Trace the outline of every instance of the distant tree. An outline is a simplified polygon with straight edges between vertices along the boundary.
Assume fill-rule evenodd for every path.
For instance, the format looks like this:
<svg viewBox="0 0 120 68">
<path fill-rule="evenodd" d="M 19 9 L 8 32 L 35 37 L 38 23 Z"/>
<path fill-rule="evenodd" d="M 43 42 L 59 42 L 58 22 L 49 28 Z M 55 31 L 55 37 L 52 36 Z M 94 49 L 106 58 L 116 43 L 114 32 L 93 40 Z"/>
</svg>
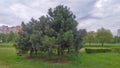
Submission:
<svg viewBox="0 0 120 68">
<path fill-rule="evenodd" d="M 114 43 L 120 43 L 120 36 L 114 36 Z"/>
<path fill-rule="evenodd" d="M 96 37 L 95 32 L 91 31 L 92 32 L 88 32 L 84 39 L 84 42 L 89 43 L 90 46 L 92 44 L 90 43 L 95 43 L 95 35 Z"/>
<path fill-rule="evenodd" d="M 17 33 L 15 33 L 11 32 L 7 34 L 1 33 L 0 36 L 0 40 L 2 40 L 2 42 L 14 42 L 17 36 Z"/>
<path fill-rule="evenodd" d="M 113 42 L 113 36 L 110 30 L 109 30 L 102 28 L 100 29 L 98 29 L 97 32 L 97 36 L 96 37 L 98 40 L 102 45 L 103 47 L 104 43 L 109 43 Z"/>
<path fill-rule="evenodd" d="M 7 42 L 14 42 L 17 36 L 17 33 L 11 32 L 5 35 L 7 35 Z"/>
<path fill-rule="evenodd" d="M 2 42 L 6 42 L 7 37 L 6 34 L 1 33 L 0 36 L 0 40 L 1 38 Z"/>
</svg>

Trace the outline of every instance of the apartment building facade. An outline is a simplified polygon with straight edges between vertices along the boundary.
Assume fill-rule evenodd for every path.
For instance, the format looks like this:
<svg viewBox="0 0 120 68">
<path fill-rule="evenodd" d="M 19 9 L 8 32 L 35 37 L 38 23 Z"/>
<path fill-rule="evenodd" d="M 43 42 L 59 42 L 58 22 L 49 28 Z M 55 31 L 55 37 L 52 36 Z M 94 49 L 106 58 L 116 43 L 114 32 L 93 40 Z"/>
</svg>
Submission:
<svg viewBox="0 0 120 68">
<path fill-rule="evenodd" d="M 2 33 L 6 34 L 12 32 L 17 33 L 21 31 L 21 26 L 13 26 L 11 27 L 3 25 L 4 26 L 0 26 L 0 33 Z"/>
</svg>

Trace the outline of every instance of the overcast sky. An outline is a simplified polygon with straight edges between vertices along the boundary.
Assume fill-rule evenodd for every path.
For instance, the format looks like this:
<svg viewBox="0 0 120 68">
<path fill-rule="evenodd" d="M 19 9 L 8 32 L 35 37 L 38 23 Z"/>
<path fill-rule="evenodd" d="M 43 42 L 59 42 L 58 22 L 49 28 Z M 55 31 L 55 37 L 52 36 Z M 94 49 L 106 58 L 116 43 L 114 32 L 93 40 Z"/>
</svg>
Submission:
<svg viewBox="0 0 120 68">
<path fill-rule="evenodd" d="M 76 19 L 78 22 L 79 23 L 77 27 L 78 29 L 82 29 L 84 28 L 88 30 L 89 31 L 96 31 L 98 29 L 103 27 L 111 30 L 114 35 L 116 35 L 117 29 L 119 29 L 120 27 L 120 0 L 0 0 L 0 25 L 6 25 L 10 26 L 19 25 L 21 24 L 21 21 L 25 21 L 27 23 L 31 18 L 32 17 L 36 19 L 37 19 L 42 15 L 46 15 L 48 10 L 50 7 L 53 8 L 58 5 L 65 5 L 71 8 L 71 9 L 76 16 L 77 17 Z"/>
</svg>

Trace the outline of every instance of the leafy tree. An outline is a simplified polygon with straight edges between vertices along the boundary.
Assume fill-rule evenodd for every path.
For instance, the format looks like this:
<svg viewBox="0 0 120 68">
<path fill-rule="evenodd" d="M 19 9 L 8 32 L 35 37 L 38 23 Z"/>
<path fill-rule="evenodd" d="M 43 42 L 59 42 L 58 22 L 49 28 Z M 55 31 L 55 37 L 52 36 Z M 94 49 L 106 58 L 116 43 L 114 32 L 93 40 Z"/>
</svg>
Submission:
<svg viewBox="0 0 120 68">
<path fill-rule="evenodd" d="M 17 33 L 11 32 L 5 35 L 7 35 L 7 42 L 14 42 L 17 36 Z"/>
<path fill-rule="evenodd" d="M 0 40 L 1 38 L 2 42 L 6 42 L 7 38 L 6 34 L 1 33 L 0 36 Z"/>
<path fill-rule="evenodd" d="M 0 38 L 2 41 L 3 42 L 14 42 L 17 36 L 17 33 L 9 32 L 11 33 L 6 34 L 2 33 L 0 34 Z"/>
<path fill-rule="evenodd" d="M 96 37 L 95 32 L 91 31 L 92 32 L 88 32 L 84 39 L 84 42 L 90 43 L 88 44 L 91 45 L 91 43 L 95 43 L 95 35 Z"/>
<path fill-rule="evenodd" d="M 97 37 L 98 41 L 102 44 L 103 47 L 104 43 L 109 43 L 113 42 L 113 36 L 110 30 L 109 30 L 102 28 L 100 29 L 98 29 L 96 39 Z"/>
</svg>

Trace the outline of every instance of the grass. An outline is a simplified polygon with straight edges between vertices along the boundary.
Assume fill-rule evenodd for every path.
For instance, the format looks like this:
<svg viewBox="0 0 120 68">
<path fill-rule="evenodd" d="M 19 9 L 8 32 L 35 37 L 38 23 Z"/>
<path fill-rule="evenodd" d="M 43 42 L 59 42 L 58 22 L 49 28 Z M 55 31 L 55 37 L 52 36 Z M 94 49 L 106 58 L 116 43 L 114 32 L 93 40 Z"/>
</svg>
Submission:
<svg viewBox="0 0 120 68">
<path fill-rule="evenodd" d="M 0 47 L 0 68 L 120 68 L 120 54 L 118 53 L 100 53 L 86 54 L 84 48 L 80 50 L 80 53 L 78 57 L 72 56 L 66 56 L 66 58 L 67 58 L 73 62 L 70 64 L 49 64 L 40 59 L 36 59 L 26 60 L 21 57 L 20 57 L 16 55 L 16 51 L 15 48 L 11 47 Z"/>
<path fill-rule="evenodd" d="M 7 43 L 0 43 L 0 47 L 13 47 L 13 43 L 11 42 Z"/>
</svg>

